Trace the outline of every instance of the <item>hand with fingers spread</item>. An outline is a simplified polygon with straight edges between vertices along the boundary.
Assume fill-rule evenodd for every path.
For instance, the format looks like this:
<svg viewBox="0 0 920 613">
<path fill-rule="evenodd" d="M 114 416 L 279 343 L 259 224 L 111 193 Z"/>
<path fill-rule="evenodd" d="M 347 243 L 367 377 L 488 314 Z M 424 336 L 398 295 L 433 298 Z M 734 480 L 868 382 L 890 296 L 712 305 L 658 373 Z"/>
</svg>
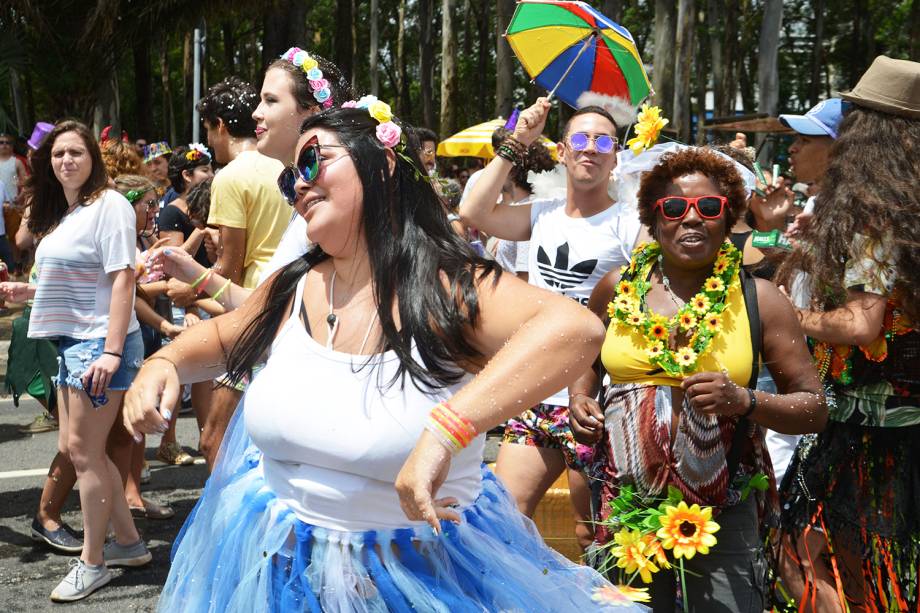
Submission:
<svg viewBox="0 0 920 613">
<path fill-rule="evenodd" d="M 161 248 L 151 249 L 148 253 L 151 271 L 160 271 L 168 276 L 187 283 L 192 281 L 199 276 L 204 269 L 192 256 L 179 247 L 170 246 Z"/>
<path fill-rule="evenodd" d="M 407 518 L 414 521 L 424 521 L 430 525 L 437 535 L 441 533 L 440 520 L 449 520 L 459 524 L 460 520 L 459 512 L 450 507 L 458 502 L 453 498 L 435 498 L 438 490 L 448 475 L 452 456 L 450 450 L 426 430 L 421 435 L 415 447 L 405 462 L 396 479 L 395 486 L 398 493 L 401 507 Z"/>
<path fill-rule="evenodd" d="M 149 359 L 138 373 L 124 398 L 123 418 L 126 429 L 137 440 L 144 434 L 161 433 L 167 431 L 171 412 L 168 407 L 175 406 L 180 396 L 181 388 L 176 368 L 170 360 L 153 358 Z"/>
<path fill-rule="evenodd" d="M 546 97 L 540 97 L 533 105 L 521 112 L 516 126 L 513 133 L 513 137 L 524 145 L 528 146 L 537 140 L 542 134 L 544 128 L 552 105 Z"/>
<path fill-rule="evenodd" d="M 723 372 L 704 372 L 691 375 L 682 382 L 681 387 L 691 406 L 698 412 L 725 416 L 742 415 L 750 408 L 750 397 L 747 389 L 736 384 Z"/>
<path fill-rule="evenodd" d="M 570 395 L 569 402 L 569 422 L 576 441 L 586 445 L 593 445 L 599 442 L 602 438 L 604 426 L 604 413 L 599 404 L 595 399 L 581 393 Z"/>
<path fill-rule="evenodd" d="M 100 396 L 104 394 L 112 378 L 119 368 L 123 359 L 120 356 L 104 353 L 89 366 L 81 378 L 85 390 L 92 396 Z"/>
</svg>

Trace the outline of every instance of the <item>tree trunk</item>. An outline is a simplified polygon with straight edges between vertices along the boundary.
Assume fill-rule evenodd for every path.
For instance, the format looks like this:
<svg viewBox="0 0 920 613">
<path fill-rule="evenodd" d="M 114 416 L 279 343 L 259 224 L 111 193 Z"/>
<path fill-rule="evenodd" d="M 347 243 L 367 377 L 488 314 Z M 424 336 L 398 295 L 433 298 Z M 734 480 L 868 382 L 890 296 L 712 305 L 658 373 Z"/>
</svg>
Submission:
<svg viewBox="0 0 920 613">
<path fill-rule="evenodd" d="M 421 26 L 420 41 L 420 76 L 419 80 L 421 101 L 422 123 L 425 127 L 431 128 L 435 126 L 434 107 L 432 95 L 433 89 L 434 49 L 433 32 L 434 26 L 433 21 L 434 17 L 433 0 L 419 0 L 419 21 Z"/>
<path fill-rule="evenodd" d="M 226 74 L 236 74 L 236 40 L 233 26 L 228 21 L 222 25 L 222 32 L 224 56 L 225 70 Z"/>
<path fill-rule="evenodd" d="M 910 38 L 909 53 L 909 59 L 916 61 L 920 61 L 920 0 L 913 0 L 911 6 L 909 17 Z"/>
<path fill-rule="evenodd" d="M 655 0 L 655 27 L 653 69 L 653 84 L 655 104 L 661 107 L 663 114 L 667 117 L 673 117 L 673 112 L 675 65 L 675 41 L 677 36 L 676 9 L 675 3 L 670 0 Z"/>
<path fill-rule="evenodd" d="M 809 88 L 809 105 L 812 106 L 816 105 L 821 97 L 822 86 L 821 79 L 821 72 L 824 60 L 823 45 L 825 0 L 813 0 L 814 16 L 814 39 L 812 52 L 811 73 Z"/>
<path fill-rule="evenodd" d="M 604 0 L 602 13 L 616 23 L 621 24 L 624 5 L 624 0 Z"/>
<path fill-rule="evenodd" d="M 513 105 L 514 77 L 514 58 L 513 53 L 504 35 L 513 14 L 515 7 L 514 0 L 496 0 L 496 85 L 495 116 L 503 116 L 507 117 L 510 113 Z"/>
<path fill-rule="evenodd" d="M 174 111 L 169 75 L 168 48 L 169 39 L 167 38 L 162 41 L 162 46 L 160 58 L 163 107 L 163 117 L 164 125 L 162 130 L 168 134 L 169 143 L 176 145 L 176 131 Z"/>
<path fill-rule="evenodd" d="M 708 32 L 708 42 L 711 65 L 713 100 L 713 110 L 714 116 L 721 116 L 725 114 L 722 106 L 725 96 L 725 69 L 723 61 L 723 40 L 722 21 L 724 17 L 724 2 L 720 0 L 708 0 L 705 11 L 706 28 Z M 704 44 L 701 39 L 699 49 L 702 54 Z"/>
<path fill-rule="evenodd" d="M 191 100 L 194 96 L 194 31 L 190 30 L 185 32 L 183 39 L 183 55 L 182 68 L 183 82 L 180 98 L 180 104 L 178 112 L 180 117 L 189 103 L 193 104 L 197 104 L 197 100 Z M 191 122 L 173 121 L 179 125 L 182 140 L 189 141 L 191 133 Z M 180 143 L 175 142 L 175 136 L 172 136 L 169 143 L 174 147 Z"/>
<path fill-rule="evenodd" d="M 715 72 L 708 56 L 710 49 L 710 39 L 715 37 L 707 28 L 707 16 L 701 11 L 695 11 L 693 17 L 695 31 L 699 33 L 695 46 L 696 47 L 695 60 L 696 64 L 694 70 L 696 77 L 692 81 L 695 85 L 696 109 L 697 119 L 695 137 L 696 145 L 704 145 L 706 141 L 706 132 L 704 128 L 706 121 L 706 113 L 707 93 L 709 85 L 708 75 Z"/>
<path fill-rule="evenodd" d="M 477 70 L 476 74 L 478 78 L 484 78 L 489 69 L 490 31 L 491 17 L 490 8 L 492 4 L 492 0 L 481 0 L 481 10 L 479 15 L 478 28 L 478 49 Z M 487 113 L 487 87 L 481 86 L 478 90 L 477 121 L 486 119 Z"/>
<path fill-rule="evenodd" d="M 452 0 L 442 0 L 442 31 L 441 80 L 440 134 L 443 139 L 456 132 L 456 117 L 454 105 L 457 78 L 456 67 L 456 54 L 457 50 L 456 37 L 452 20 L 453 4 Z"/>
<path fill-rule="evenodd" d="M 758 49 L 758 111 L 773 116 L 777 114 L 779 95 L 778 64 L 778 53 L 783 14 L 782 0 L 765 0 L 762 24 Z M 772 158 L 772 146 L 763 146 L 760 151 L 759 159 L 762 164 L 768 164 Z M 763 137 L 758 137 L 758 147 Z"/>
<path fill-rule="evenodd" d="M 674 72 L 673 117 L 679 140 L 683 142 L 689 142 L 691 127 L 691 91 L 690 86 L 694 52 L 695 8 L 695 0 L 679 0 L 677 14 L 676 42 L 674 46 L 676 57 Z M 656 44 L 656 50 L 660 48 Z"/>
<path fill-rule="evenodd" d="M 136 99 L 136 120 L 134 128 L 134 138 L 143 138 L 148 139 L 153 132 L 152 127 L 152 87 L 151 60 L 149 51 L 150 41 L 148 35 L 135 39 L 132 52 L 134 67 L 134 87 Z"/>
<path fill-rule="evenodd" d="M 370 0 L 370 33 L 369 56 L 369 65 L 370 93 L 375 96 L 379 95 L 379 70 L 378 66 L 379 44 L 378 18 L 379 8 L 379 0 Z"/>
<path fill-rule="evenodd" d="M 22 99 L 19 75 L 17 70 L 10 68 L 9 73 L 10 86 L 17 126 L 16 130 L 20 133 L 25 133 L 30 126 L 27 122 L 25 108 Z"/>
<path fill-rule="evenodd" d="M 731 115 L 735 113 L 737 104 L 738 74 L 739 66 L 742 62 L 740 57 L 739 30 L 739 4 L 733 0 L 722 3 L 723 24 L 721 54 L 723 66 L 721 79 L 722 85 L 722 98 L 716 101 L 719 116 Z"/>
<path fill-rule="evenodd" d="M 353 30 L 353 0 L 337 0 L 334 36 L 334 47 L 333 54 L 335 63 L 346 78 L 353 78 L 354 69 L 353 42 L 352 34 Z"/>
<path fill-rule="evenodd" d="M 406 66 L 405 49 L 405 31 L 407 0 L 399 0 L 398 17 L 397 54 L 396 60 L 397 88 L 396 107 L 398 116 L 408 119 L 408 115 L 411 105 Z"/>
</svg>

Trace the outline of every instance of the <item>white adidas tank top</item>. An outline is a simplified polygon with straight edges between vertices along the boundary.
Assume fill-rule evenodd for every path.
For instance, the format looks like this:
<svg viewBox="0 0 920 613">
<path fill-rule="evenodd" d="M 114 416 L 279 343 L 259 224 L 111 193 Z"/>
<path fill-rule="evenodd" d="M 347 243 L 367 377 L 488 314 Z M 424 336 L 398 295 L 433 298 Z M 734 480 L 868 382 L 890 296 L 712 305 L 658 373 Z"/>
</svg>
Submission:
<svg viewBox="0 0 920 613">
<path fill-rule="evenodd" d="M 394 485 L 397 474 L 420 436 L 430 410 L 440 401 L 447 400 L 469 380 L 470 376 L 447 388 L 422 393 L 407 377 L 405 386 L 384 387 L 399 367 L 398 358 L 394 352 L 377 353 L 365 367 L 368 356 L 343 353 L 326 348 L 309 335 L 299 317 L 305 277 L 297 285 L 292 313 L 272 345 L 267 363 L 254 379 L 243 401 L 245 428 L 263 454 L 261 467 L 267 486 L 304 522 L 335 530 L 356 531 L 399 528 L 424 523 L 409 521 L 402 512 Z M 480 436 L 452 459 L 449 475 L 435 497 L 455 496 L 462 508 L 473 503 L 481 490 L 481 465 L 485 436 Z"/>
</svg>

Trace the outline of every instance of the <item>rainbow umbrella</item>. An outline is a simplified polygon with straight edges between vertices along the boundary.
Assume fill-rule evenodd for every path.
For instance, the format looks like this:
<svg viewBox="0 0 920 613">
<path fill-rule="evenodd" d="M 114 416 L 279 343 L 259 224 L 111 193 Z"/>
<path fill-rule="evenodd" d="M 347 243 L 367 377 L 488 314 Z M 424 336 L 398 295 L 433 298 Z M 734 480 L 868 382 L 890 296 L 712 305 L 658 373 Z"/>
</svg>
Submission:
<svg viewBox="0 0 920 613">
<path fill-rule="evenodd" d="M 519 0 L 505 37 L 529 75 L 534 81 L 571 106 L 576 107 L 579 96 L 588 91 L 603 95 L 624 98 L 636 107 L 651 93 L 651 85 L 632 36 L 627 29 L 615 23 L 583 1 Z"/>
<path fill-rule="evenodd" d="M 505 126 L 507 120 L 500 118 L 482 123 L 465 129 L 440 142 L 437 147 L 437 155 L 443 157 L 469 156 L 490 159 L 495 156 L 491 142 L 492 134 L 498 128 Z M 555 159 L 556 144 L 545 137 L 541 137 L 543 144 L 548 148 Z"/>
</svg>

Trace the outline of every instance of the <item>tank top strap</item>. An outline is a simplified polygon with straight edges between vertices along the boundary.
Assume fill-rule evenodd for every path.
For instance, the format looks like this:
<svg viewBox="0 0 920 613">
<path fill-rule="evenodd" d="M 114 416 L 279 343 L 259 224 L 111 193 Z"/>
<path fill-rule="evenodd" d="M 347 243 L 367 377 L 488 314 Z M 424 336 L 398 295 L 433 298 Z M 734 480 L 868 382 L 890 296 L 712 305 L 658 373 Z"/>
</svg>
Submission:
<svg viewBox="0 0 920 613">
<path fill-rule="evenodd" d="M 290 315 L 290 319 L 295 320 L 298 318 L 300 312 L 303 299 L 303 294 L 306 278 L 308 273 L 304 273 L 298 282 L 296 287 Z"/>
</svg>

